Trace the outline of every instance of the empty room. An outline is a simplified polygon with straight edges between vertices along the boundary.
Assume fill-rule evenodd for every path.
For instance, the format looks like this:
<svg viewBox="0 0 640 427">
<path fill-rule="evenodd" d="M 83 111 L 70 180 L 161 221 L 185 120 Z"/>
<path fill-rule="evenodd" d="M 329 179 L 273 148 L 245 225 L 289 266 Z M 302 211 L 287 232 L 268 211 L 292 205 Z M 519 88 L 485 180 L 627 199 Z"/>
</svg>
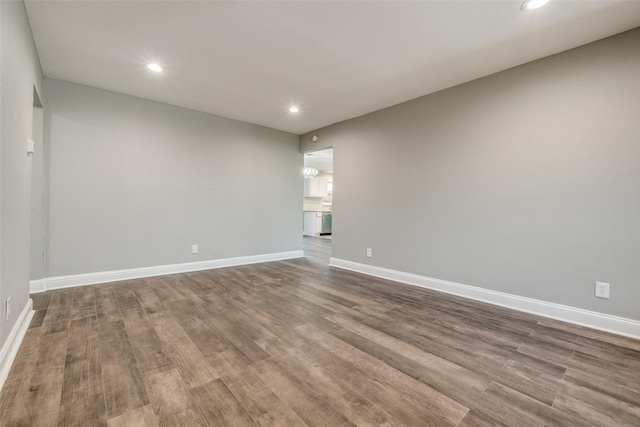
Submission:
<svg viewBox="0 0 640 427">
<path fill-rule="evenodd" d="M 2 1 L 0 14 L 0 426 L 640 426 L 640 0 L 249 1 Z"/>
</svg>

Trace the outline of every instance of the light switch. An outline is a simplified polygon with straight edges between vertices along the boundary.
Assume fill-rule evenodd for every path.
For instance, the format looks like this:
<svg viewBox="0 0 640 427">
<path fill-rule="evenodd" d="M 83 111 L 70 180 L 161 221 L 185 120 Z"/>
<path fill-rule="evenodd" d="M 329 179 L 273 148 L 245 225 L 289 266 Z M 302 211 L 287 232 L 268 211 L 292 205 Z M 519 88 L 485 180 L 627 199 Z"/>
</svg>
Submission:
<svg viewBox="0 0 640 427">
<path fill-rule="evenodd" d="M 35 141 L 31 139 L 27 139 L 27 155 L 30 155 L 35 153 Z"/>
</svg>

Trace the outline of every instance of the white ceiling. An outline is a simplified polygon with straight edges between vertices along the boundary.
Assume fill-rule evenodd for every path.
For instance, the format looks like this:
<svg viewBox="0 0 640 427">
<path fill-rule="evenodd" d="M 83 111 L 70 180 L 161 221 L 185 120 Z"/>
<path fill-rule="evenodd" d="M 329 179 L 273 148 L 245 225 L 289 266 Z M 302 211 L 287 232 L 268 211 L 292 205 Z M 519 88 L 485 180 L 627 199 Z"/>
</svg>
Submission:
<svg viewBox="0 0 640 427">
<path fill-rule="evenodd" d="M 305 166 L 313 167 L 321 171 L 326 172 L 333 172 L 333 148 L 329 148 L 309 153 L 305 153 L 304 162 Z"/>
<path fill-rule="evenodd" d="M 178 2 L 158 1 L 26 1 L 26 6 L 45 75 L 280 129 L 299 134 L 392 105 L 640 26 L 640 1 L 586 1 L 554 0 L 542 9 L 522 13 L 519 0 L 485 1 L 447 1 L 281 1 Z M 162 64 L 166 72 L 156 75 L 144 67 L 149 60 Z M 287 109 L 292 103 L 300 106 L 300 112 L 292 115 Z"/>
</svg>

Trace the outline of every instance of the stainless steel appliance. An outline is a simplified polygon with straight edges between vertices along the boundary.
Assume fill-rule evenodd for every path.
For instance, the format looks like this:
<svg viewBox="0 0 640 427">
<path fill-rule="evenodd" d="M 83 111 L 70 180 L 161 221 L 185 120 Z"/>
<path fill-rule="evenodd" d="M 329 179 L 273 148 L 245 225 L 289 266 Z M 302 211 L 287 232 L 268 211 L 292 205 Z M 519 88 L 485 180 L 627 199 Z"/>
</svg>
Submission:
<svg viewBox="0 0 640 427">
<path fill-rule="evenodd" d="M 330 212 L 323 212 L 322 215 L 322 223 L 321 228 L 320 235 L 331 235 L 332 233 L 332 213 Z"/>
</svg>

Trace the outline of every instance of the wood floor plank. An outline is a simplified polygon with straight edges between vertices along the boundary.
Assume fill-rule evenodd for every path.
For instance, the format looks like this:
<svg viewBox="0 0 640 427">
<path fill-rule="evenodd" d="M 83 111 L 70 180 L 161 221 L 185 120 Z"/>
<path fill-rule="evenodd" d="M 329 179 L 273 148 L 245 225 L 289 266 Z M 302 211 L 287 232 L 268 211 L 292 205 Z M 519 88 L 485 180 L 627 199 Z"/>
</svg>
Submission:
<svg viewBox="0 0 640 427">
<path fill-rule="evenodd" d="M 104 384 L 105 404 L 108 418 L 112 418 L 131 410 L 149 404 L 149 401 L 131 342 L 125 326 L 124 320 L 120 320 L 113 322 L 98 324 L 99 339 L 102 368 L 102 375 Z"/>
<path fill-rule="evenodd" d="M 497 383 L 492 383 L 485 392 L 488 397 L 509 404 L 513 412 L 525 414 L 532 418 L 536 419 L 540 424 L 549 425 L 571 425 L 572 421 L 570 415 L 539 402 L 519 392 Z"/>
<path fill-rule="evenodd" d="M 173 365 L 172 361 L 165 352 L 164 347 L 162 342 L 149 322 L 147 317 L 142 309 L 133 309 L 125 312 L 123 316 L 124 320 L 124 324 L 139 368 L 142 373 L 149 371 L 161 371 L 171 369 Z"/>
<path fill-rule="evenodd" d="M 180 274 L 176 276 L 179 281 L 181 289 L 184 291 L 188 291 L 188 297 L 193 299 L 193 295 L 200 297 L 212 293 L 212 288 L 208 282 L 201 282 L 193 279 L 187 274 Z M 202 302 L 196 299 L 194 302 Z"/>
<path fill-rule="evenodd" d="M 178 275 L 168 275 L 164 276 L 147 278 L 143 279 L 146 284 L 153 290 L 163 303 L 168 302 L 184 300 L 188 300 L 195 304 L 203 302 L 198 296 L 189 289 L 185 287 Z M 184 283 L 193 283 L 193 281 L 185 278 Z"/>
<path fill-rule="evenodd" d="M 510 360 L 501 368 L 530 381 L 541 385 L 548 389 L 558 390 L 563 379 L 563 376 L 554 375 L 540 370 L 518 361 Z"/>
<path fill-rule="evenodd" d="M 53 295 L 52 291 L 39 293 L 31 294 L 31 298 L 33 302 L 33 310 L 45 310 L 47 309 Z"/>
<path fill-rule="evenodd" d="M 379 299 L 369 298 L 361 293 L 347 292 L 340 288 L 325 285 L 322 283 L 323 277 L 319 277 L 312 280 L 306 280 L 305 285 L 316 289 L 339 297 L 354 303 L 352 308 L 361 307 L 366 307 L 369 311 L 378 312 L 385 312 L 395 307 L 391 307 L 387 304 L 382 303 Z"/>
<path fill-rule="evenodd" d="M 515 352 L 514 348 L 488 344 L 486 340 L 480 340 L 473 336 L 457 333 L 439 325 L 432 324 L 401 313 L 395 310 L 385 313 L 370 317 L 362 321 L 365 325 L 381 331 L 401 340 L 411 341 L 413 345 L 464 366 L 481 362 L 489 366 L 502 366 Z M 466 360 L 469 356 L 473 356 L 473 361 Z M 395 324 L 401 324 L 403 328 L 397 328 Z M 473 348 L 473 352 L 468 351 Z"/>
<path fill-rule="evenodd" d="M 95 316 L 76 319 L 71 321 L 69 325 L 67 352 L 65 362 L 67 364 L 77 361 L 92 360 L 96 360 L 96 354 L 98 355 L 97 360 L 100 361 L 99 352 L 99 335 L 97 327 L 97 319 Z"/>
<path fill-rule="evenodd" d="M 319 312 L 314 312 L 312 307 L 299 300 L 287 301 L 278 296 L 254 289 L 249 289 L 243 292 L 243 300 L 253 305 L 275 317 L 280 321 L 291 327 L 299 326 L 311 322 L 315 324 L 330 327 L 332 326 L 331 322 L 326 321 L 323 316 L 333 313 L 324 309 Z"/>
<path fill-rule="evenodd" d="M 467 369 L 472 372 L 481 373 L 510 386 L 544 402 L 550 403 L 554 396 L 553 391 L 541 385 L 523 378 L 519 378 L 500 368 L 508 361 L 501 362 L 500 359 L 496 360 L 494 354 L 485 354 L 482 350 L 486 347 L 485 344 L 478 344 L 480 350 L 472 352 L 468 349 L 476 347 L 464 344 L 474 340 L 453 342 L 441 333 L 433 334 L 429 328 L 417 328 L 408 324 L 402 328 L 394 327 L 393 322 L 376 319 L 368 319 L 362 323 L 383 332 L 401 341 L 409 341 L 414 346 L 425 352 L 431 353 L 443 359 Z M 508 358 L 510 353 L 506 353 L 504 357 Z"/>
<path fill-rule="evenodd" d="M 458 425 L 457 427 L 510 427 L 510 425 L 502 423 L 494 418 L 490 415 L 480 410 L 473 409 L 468 413 Z"/>
<path fill-rule="evenodd" d="M 164 350 L 170 358 L 189 388 L 195 387 L 217 379 L 218 375 L 213 371 L 206 359 L 172 315 L 168 312 L 162 312 L 149 316 L 152 327 L 164 344 Z"/>
<path fill-rule="evenodd" d="M 348 363 L 346 367 L 340 371 L 340 377 L 347 378 L 356 367 L 363 372 L 365 377 L 375 378 L 387 385 L 382 391 L 380 401 L 388 404 L 395 411 L 390 413 L 404 423 L 415 424 L 417 419 L 428 420 L 433 424 L 444 423 L 455 425 L 466 415 L 469 409 L 454 400 L 440 393 L 429 386 L 395 369 L 376 358 L 310 325 L 305 325 L 298 328 L 313 336 L 315 344 Z M 363 382 L 366 386 L 364 394 L 372 398 L 376 386 Z M 390 404 L 394 402 L 403 402 L 404 406 Z M 420 395 L 420 402 L 414 399 Z M 433 402 L 438 402 L 436 406 L 431 406 Z"/>
<path fill-rule="evenodd" d="M 207 426 L 206 422 L 197 408 L 194 402 L 192 402 L 189 391 L 179 373 L 175 368 L 170 370 L 146 376 L 145 381 L 149 396 L 160 426 L 172 427 L 193 426 Z"/>
<path fill-rule="evenodd" d="M 126 330 L 124 321 L 121 317 L 119 321 L 112 322 L 98 325 L 98 330 L 101 349 L 102 362 L 109 361 L 128 360 L 135 359 L 135 356 L 132 345 Z"/>
<path fill-rule="evenodd" d="M 196 310 L 202 310 L 201 315 L 206 321 L 209 328 L 223 345 L 225 349 L 233 349 L 250 363 L 262 360 L 268 358 L 268 354 L 246 335 L 242 331 L 243 325 L 235 325 L 230 318 L 234 317 L 230 310 L 220 305 L 202 305 L 194 309 L 187 306 L 180 312 L 184 315 L 188 312 L 192 313 Z M 176 308 L 177 304 L 172 306 Z"/>
<path fill-rule="evenodd" d="M 142 307 L 147 314 L 152 314 L 166 310 L 160 299 L 150 286 L 148 286 L 146 282 L 142 282 L 144 283 L 136 285 L 133 289 Z"/>
<path fill-rule="evenodd" d="M 402 424 L 382 408 L 378 407 L 364 396 L 356 392 L 349 386 L 341 382 L 334 381 L 333 377 L 328 371 L 328 367 L 325 369 L 318 364 L 310 361 L 307 356 L 310 352 L 303 346 L 292 350 L 288 355 L 278 358 L 278 362 L 282 365 L 300 381 L 305 383 L 328 402 L 335 409 L 356 425 L 372 425 L 401 426 Z"/>
<path fill-rule="evenodd" d="M 199 284 L 202 288 L 206 290 L 205 294 L 212 294 L 221 295 L 231 289 L 227 286 L 223 286 L 216 281 L 214 276 L 209 276 L 201 272 L 193 272 L 191 273 L 186 273 L 186 277 L 195 282 Z"/>
<path fill-rule="evenodd" d="M 220 339 L 215 328 L 211 326 L 209 321 L 207 321 L 207 315 L 200 306 L 193 306 L 187 302 L 180 300 L 166 303 L 170 309 L 172 314 L 191 340 L 205 357 L 222 352 L 228 349 L 227 345 Z"/>
<path fill-rule="evenodd" d="M 0 395 L 0 426 L 170 426 L 203 425 L 313 426 L 371 425 L 436 426 L 640 426 L 640 341 L 451 295 L 328 266 L 330 239 L 303 238 L 315 259 L 303 258 L 49 291 L 32 296 L 35 313 Z"/>
<path fill-rule="evenodd" d="M 566 371 L 566 366 L 562 366 L 552 362 L 530 355 L 518 352 L 509 353 L 509 360 L 505 364 L 511 361 L 518 362 L 551 375 L 559 378 L 563 377 Z"/>
<path fill-rule="evenodd" d="M 124 312 L 131 309 L 141 308 L 141 304 L 132 288 L 136 281 L 123 281 L 121 282 L 117 282 L 113 287 L 113 292 L 121 311 Z"/>
<path fill-rule="evenodd" d="M 596 376 L 605 378 L 609 378 L 610 382 L 626 387 L 633 390 L 640 390 L 640 371 L 629 366 L 622 364 L 611 363 L 596 356 L 583 353 L 579 351 L 575 351 L 570 361 L 566 362 L 567 367 L 579 371 L 584 371 Z"/>
<path fill-rule="evenodd" d="M 541 318 L 538 322 L 538 324 L 551 328 L 572 333 L 581 337 L 594 339 L 603 344 L 603 345 L 610 344 L 635 350 L 640 352 L 640 340 L 613 334 L 581 326 L 547 318 Z"/>
<path fill-rule="evenodd" d="M 190 279 L 194 280 L 203 286 L 207 286 L 213 291 L 209 293 L 214 293 L 220 295 L 228 291 L 236 289 L 236 284 L 233 280 L 229 280 L 225 275 L 225 268 L 214 271 L 200 271 L 189 275 Z"/>
<path fill-rule="evenodd" d="M 57 332 L 43 335 L 39 338 L 38 347 L 39 347 L 38 360 L 30 369 L 34 369 L 30 382 L 20 387 L 20 393 L 14 403 L 18 405 L 10 411 L 5 411 L 2 418 L 2 425 L 47 426 L 56 426 L 60 409 L 60 401 L 62 392 L 67 341 L 67 332 Z"/>
<path fill-rule="evenodd" d="M 269 336 L 254 340 L 255 344 L 259 347 L 266 353 L 272 357 L 276 357 L 285 355 L 290 351 L 291 347 L 277 337 L 273 336 Z"/>
<path fill-rule="evenodd" d="M 337 302 L 333 299 L 328 299 L 323 296 L 319 296 L 311 292 L 307 292 L 303 289 L 299 290 L 290 289 L 283 287 L 278 291 L 293 293 L 298 298 L 305 301 L 319 306 L 334 313 L 339 313 L 350 317 L 357 320 L 362 320 L 369 315 L 354 309 L 357 305 L 349 302 L 349 303 L 342 304 Z M 289 296 L 283 295 L 284 299 Z"/>
<path fill-rule="evenodd" d="M 426 325 L 432 332 L 439 333 L 442 341 L 446 337 L 456 343 L 473 343 L 481 346 L 492 339 L 493 346 L 486 346 L 488 350 L 499 344 L 500 348 L 516 350 L 522 343 L 522 339 L 530 334 L 531 329 L 527 327 L 521 328 L 506 328 L 502 325 L 497 325 L 493 323 L 482 324 L 482 319 L 478 318 L 473 322 L 461 321 L 459 314 L 455 315 L 439 308 L 435 309 L 431 308 L 427 309 L 411 307 L 414 305 L 408 303 L 402 308 L 387 313 L 400 320 L 406 320 L 419 327 Z"/>
<path fill-rule="evenodd" d="M 199 295 L 204 293 L 204 289 L 196 282 L 180 274 L 175 275 L 171 275 L 163 276 L 163 280 L 177 292 L 181 297 L 181 299 L 186 300 L 193 304 L 199 304 L 203 302 Z"/>
<path fill-rule="evenodd" d="M 169 283 L 165 280 L 163 276 L 158 277 L 151 277 L 143 279 L 144 283 L 148 285 L 163 303 L 180 300 L 184 298 L 182 294 Z"/>
<path fill-rule="evenodd" d="M 472 389 L 484 391 L 491 381 L 485 376 L 469 370 L 447 360 L 421 350 L 403 341 L 342 316 L 335 315 L 328 318 L 346 329 L 335 334 L 338 338 L 345 338 L 345 342 L 349 341 L 354 342 L 355 337 L 347 332 L 348 331 L 363 338 L 361 341 L 364 345 L 358 346 L 362 351 L 365 347 L 370 349 L 374 346 L 378 346 L 388 350 L 384 359 L 391 367 L 390 360 L 395 354 L 405 365 L 409 366 L 408 361 L 413 361 L 424 372 L 419 374 L 413 373 L 417 376 L 426 376 L 431 386 L 437 389 L 444 389 L 450 387 Z M 367 352 L 372 355 L 375 353 Z"/>
<path fill-rule="evenodd" d="M 640 351 L 630 348 L 582 336 L 578 336 L 576 343 L 576 351 L 594 356 L 600 360 L 609 364 L 619 365 L 623 368 L 627 367 L 636 372 L 640 372 Z"/>
<path fill-rule="evenodd" d="M 112 427 L 157 427 L 159 426 L 157 418 L 151 405 L 146 405 L 127 412 L 119 416 L 109 419 L 107 426 Z"/>
<path fill-rule="evenodd" d="M 233 310 L 242 312 L 247 317 L 253 320 L 255 324 L 269 331 L 272 335 L 277 337 L 291 347 L 295 347 L 306 343 L 308 340 L 286 324 L 282 322 L 277 318 L 268 313 L 253 306 L 241 303 L 237 300 L 232 298 L 225 298 L 225 300 Z"/>
<path fill-rule="evenodd" d="M 208 356 L 206 358 L 211 368 L 216 375 L 220 377 L 226 376 L 235 375 L 246 370 L 250 365 L 246 358 L 239 355 L 235 349 L 229 349 L 228 350 Z"/>
<path fill-rule="evenodd" d="M 93 395 L 82 395 L 79 399 L 61 404 L 59 414 L 57 427 L 66 427 L 103 426 L 107 426 L 107 422 L 104 395 L 99 394 Z"/>
<path fill-rule="evenodd" d="M 42 326 L 44 319 L 46 315 L 46 309 L 40 309 L 42 310 L 37 310 L 34 315 L 29 326 L 30 330 L 32 328 L 37 328 L 41 326 Z"/>
<path fill-rule="evenodd" d="M 265 337 L 270 337 L 274 336 L 271 332 L 252 320 L 252 319 L 240 310 L 236 310 L 233 306 L 232 300 L 209 294 L 202 298 L 208 303 L 206 308 L 213 311 L 227 323 L 232 323 L 234 328 L 245 335 L 252 340 L 256 340 Z"/>
<path fill-rule="evenodd" d="M 125 413 L 129 411 L 146 405 L 150 403 L 143 381 L 142 376 L 137 366 L 135 359 L 110 359 L 102 362 L 102 372 L 104 384 L 106 409 L 108 418 L 112 418 Z"/>
<path fill-rule="evenodd" d="M 106 412 L 101 361 L 100 345 L 96 327 L 97 323 L 97 317 L 75 319 L 70 322 L 70 326 L 65 368 L 64 373 L 63 386 L 58 424 L 62 426 L 106 425 Z"/>
<path fill-rule="evenodd" d="M 554 408 L 562 412 L 569 414 L 577 420 L 581 420 L 586 425 L 599 425 L 606 426 L 621 425 L 636 426 L 640 425 L 640 407 L 631 405 L 627 403 L 603 394 L 591 389 L 568 383 L 563 386 L 556 399 L 553 405 Z"/>
<path fill-rule="evenodd" d="M 99 323 L 108 323 L 122 319 L 121 318 L 121 313 L 111 285 L 108 284 L 104 285 L 96 285 L 96 304 L 97 316 Z"/>
<path fill-rule="evenodd" d="M 42 328 L 38 328 L 28 330 L 19 350 L 14 363 L 2 389 L 0 396 L 0 425 L 18 425 L 15 420 L 26 419 L 29 411 L 32 410 L 26 403 L 22 397 L 34 382 L 33 376 L 37 370 L 32 368 L 37 365 L 40 355 L 41 345 L 40 347 Z"/>
<path fill-rule="evenodd" d="M 66 356 L 69 339 L 67 331 L 50 334 L 44 334 L 40 340 L 40 357 L 37 366 L 39 368 L 45 369 L 48 367 L 53 367 L 64 366 L 66 362 Z"/>
<path fill-rule="evenodd" d="M 296 427 L 307 426 L 295 413 L 290 407 L 283 403 L 265 383 L 251 370 L 246 369 L 235 372 L 222 376 L 222 380 L 257 426 L 274 426 L 278 425 Z"/>
<path fill-rule="evenodd" d="M 618 383 L 612 382 L 610 378 L 598 376 L 588 372 L 576 370 L 569 368 L 564 379 L 575 384 L 597 391 L 605 395 L 610 396 L 622 402 L 625 402 L 634 406 L 640 406 L 640 390 L 627 387 Z"/>
<path fill-rule="evenodd" d="M 73 289 L 65 289 L 53 294 L 51 300 L 47 308 L 47 312 L 42 324 L 44 334 L 54 333 L 67 331 L 68 325 L 71 315 Z"/>
<path fill-rule="evenodd" d="M 96 317 L 97 313 L 95 297 L 95 289 L 90 286 L 75 288 L 73 294 L 73 300 L 71 310 L 71 318 L 73 319 L 89 317 Z"/>
<path fill-rule="evenodd" d="M 549 361 L 556 364 L 565 366 L 571 359 L 575 350 L 567 346 L 551 343 L 544 341 L 538 341 L 534 338 L 524 340 L 522 344 L 518 349 L 519 352 L 545 360 Z"/>
<path fill-rule="evenodd" d="M 301 419 L 309 426 L 343 426 L 354 425 L 348 419 L 338 412 L 316 392 L 304 382 L 300 381 L 289 373 L 286 368 L 274 361 L 269 359 L 259 364 L 254 365 L 256 374 L 260 377 L 262 381 L 268 385 L 297 415 Z"/>
<path fill-rule="evenodd" d="M 196 405 L 199 407 L 209 426 L 254 426 L 254 423 L 243 407 L 223 382 L 219 379 L 196 387 L 191 390 L 191 394 Z"/>
<path fill-rule="evenodd" d="M 39 380 L 30 386 L 28 391 L 22 397 L 24 407 L 31 408 L 23 413 L 24 417 L 21 417 L 16 420 L 9 420 L 5 425 L 19 425 L 39 427 L 50 426 L 56 426 L 60 410 L 59 401 L 63 382 L 64 366 L 54 366 L 37 374 Z M 37 408 L 35 412 L 33 408 Z"/>
</svg>

